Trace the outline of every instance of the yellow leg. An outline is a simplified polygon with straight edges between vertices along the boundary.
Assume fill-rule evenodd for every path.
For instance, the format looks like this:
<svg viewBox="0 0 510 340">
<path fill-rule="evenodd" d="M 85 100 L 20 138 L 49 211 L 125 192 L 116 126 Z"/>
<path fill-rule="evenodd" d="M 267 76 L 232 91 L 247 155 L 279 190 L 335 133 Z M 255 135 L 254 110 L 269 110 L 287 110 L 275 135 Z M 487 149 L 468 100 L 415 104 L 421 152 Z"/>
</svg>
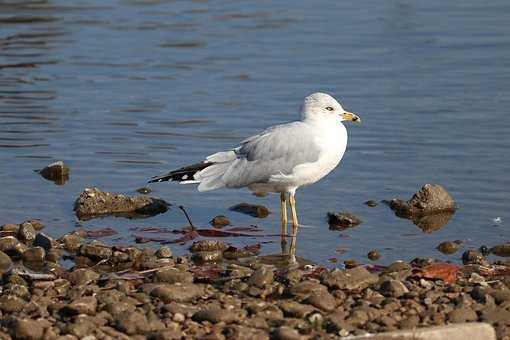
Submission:
<svg viewBox="0 0 510 340">
<path fill-rule="evenodd" d="M 287 234 L 287 226 L 288 222 L 287 211 L 287 202 L 286 195 L 285 193 L 281 193 L 280 198 L 280 203 L 281 203 L 280 207 L 281 217 L 281 243 L 282 251 L 284 254 L 287 242 L 286 240 Z"/>
<path fill-rule="evenodd" d="M 296 203 L 295 196 L 294 192 L 289 195 L 289 200 L 292 216 L 292 228 L 291 241 L 290 252 L 292 256 L 295 256 L 296 246 L 297 233 L 299 225 L 296 208 Z"/>
</svg>

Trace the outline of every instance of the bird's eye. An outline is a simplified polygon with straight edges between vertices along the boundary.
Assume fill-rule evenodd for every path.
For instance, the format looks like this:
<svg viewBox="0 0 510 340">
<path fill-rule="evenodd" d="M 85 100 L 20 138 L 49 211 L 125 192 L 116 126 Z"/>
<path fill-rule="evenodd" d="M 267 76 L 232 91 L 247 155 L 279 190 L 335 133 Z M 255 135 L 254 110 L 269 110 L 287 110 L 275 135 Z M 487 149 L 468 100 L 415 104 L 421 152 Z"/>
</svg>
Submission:
<svg viewBox="0 0 510 340">
<path fill-rule="evenodd" d="M 325 108 L 327 109 L 325 110 L 332 111 L 335 109 L 333 107 L 329 106 Z"/>
</svg>

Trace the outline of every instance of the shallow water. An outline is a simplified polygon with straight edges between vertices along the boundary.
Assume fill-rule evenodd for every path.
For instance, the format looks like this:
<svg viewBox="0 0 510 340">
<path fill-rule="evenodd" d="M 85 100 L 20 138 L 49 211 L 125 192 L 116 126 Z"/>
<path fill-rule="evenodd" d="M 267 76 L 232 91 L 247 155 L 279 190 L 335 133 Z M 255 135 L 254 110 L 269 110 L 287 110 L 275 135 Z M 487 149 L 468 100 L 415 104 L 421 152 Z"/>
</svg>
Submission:
<svg viewBox="0 0 510 340">
<path fill-rule="evenodd" d="M 73 215 L 72 202 L 86 186 L 98 186 L 105 190 L 133 193 L 150 177 L 197 160 L 216 151 L 234 146 L 239 140 L 273 124 L 294 120 L 303 96 L 315 91 L 327 91 L 339 99 L 346 109 L 359 113 L 364 124 L 349 127 L 349 147 L 340 167 L 320 182 L 297 193 L 302 227 L 299 232 L 298 256 L 326 264 L 329 258 L 366 260 L 366 253 L 375 247 L 383 253 L 379 263 L 428 255 L 458 262 L 461 252 L 443 256 L 434 247 L 443 240 L 464 240 L 463 249 L 510 241 L 508 197 L 510 186 L 509 128 L 510 86 L 510 28 L 508 24 L 509 2 L 498 0 L 488 5 L 476 1 L 448 2 L 438 1 L 414 2 L 397 1 L 344 3 L 331 1 L 297 2 L 258 1 L 256 5 L 226 1 L 157 1 L 128 0 L 122 1 L 0 1 L 0 185 L 1 189 L 0 224 L 40 217 L 51 235 L 58 236 L 80 225 L 89 228 L 111 227 L 119 232 L 114 242 L 126 244 L 133 242 L 131 227 L 155 226 L 181 228 L 187 223 L 178 208 L 149 219 L 103 218 L 80 223 Z M 164 183 L 151 186 L 154 195 L 187 207 L 195 225 L 204 226 L 216 214 L 227 214 L 236 225 L 258 224 L 267 233 L 279 232 L 277 195 L 257 199 L 246 191 L 223 190 L 200 194 L 191 186 Z M 455 197 L 460 208 L 447 225 L 439 230 L 426 234 L 407 220 L 397 218 L 383 203 L 372 209 L 362 203 L 370 199 L 408 198 L 425 183 L 440 183 Z M 58 186 L 32 172 L 56 160 L 63 160 L 71 166 L 71 178 L 64 186 Z M 363 219 L 363 225 L 343 232 L 329 231 L 325 218 L 327 211 L 351 211 Z M 228 211 L 228 207 L 243 201 L 267 205 L 274 213 L 267 218 L 258 219 Z M 262 246 L 263 254 L 275 254 L 280 249 L 277 237 L 226 239 L 238 245 L 275 240 Z M 174 252 L 184 253 L 186 246 L 173 246 Z M 497 225 L 493 221 L 497 216 L 503 220 Z"/>
</svg>

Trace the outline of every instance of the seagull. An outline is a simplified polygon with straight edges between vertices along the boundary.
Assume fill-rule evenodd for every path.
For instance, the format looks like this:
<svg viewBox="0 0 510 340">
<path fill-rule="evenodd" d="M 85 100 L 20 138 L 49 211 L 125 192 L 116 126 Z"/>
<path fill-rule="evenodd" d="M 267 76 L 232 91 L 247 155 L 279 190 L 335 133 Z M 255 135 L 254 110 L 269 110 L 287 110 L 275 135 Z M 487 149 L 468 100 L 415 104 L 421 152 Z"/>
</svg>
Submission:
<svg viewBox="0 0 510 340">
<path fill-rule="evenodd" d="M 149 182 L 177 181 L 183 184 L 198 183 L 198 191 L 208 191 L 223 188 L 248 188 L 259 196 L 271 192 L 280 194 L 281 229 L 282 249 L 286 241 L 288 221 L 287 210 L 287 200 L 290 206 L 292 219 L 291 254 L 295 253 L 296 237 L 299 226 L 295 195 L 298 188 L 315 183 L 328 174 L 340 163 L 347 146 L 347 131 L 342 121 L 351 121 L 359 124 L 361 120 L 356 114 L 345 111 L 341 104 L 330 95 L 323 93 L 313 93 L 305 98 L 301 110 L 301 120 L 270 127 L 262 132 L 244 140 L 235 148 L 225 151 L 218 152 L 208 156 L 201 162 L 183 167 L 160 176 L 153 177 Z"/>
</svg>

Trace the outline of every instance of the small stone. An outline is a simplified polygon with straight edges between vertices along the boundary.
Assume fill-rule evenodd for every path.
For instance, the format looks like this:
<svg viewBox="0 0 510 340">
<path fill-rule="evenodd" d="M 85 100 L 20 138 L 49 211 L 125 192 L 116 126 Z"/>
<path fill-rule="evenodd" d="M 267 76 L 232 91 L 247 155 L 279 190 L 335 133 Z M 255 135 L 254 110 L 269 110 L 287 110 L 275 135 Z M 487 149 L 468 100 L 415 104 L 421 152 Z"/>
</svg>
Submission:
<svg viewBox="0 0 510 340">
<path fill-rule="evenodd" d="M 164 303 L 177 302 L 187 302 L 195 299 L 201 296 L 205 293 L 203 287 L 195 284 L 185 284 L 175 283 L 177 284 L 162 285 L 155 287 L 150 293 L 151 296 L 156 297 L 163 301 Z"/>
<path fill-rule="evenodd" d="M 62 241 L 64 245 L 64 249 L 70 252 L 77 252 L 79 249 L 83 241 L 83 238 L 77 235 L 73 234 L 67 234 L 69 235 L 64 235 L 60 240 Z"/>
<path fill-rule="evenodd" d="M 213 262 L 217 262 L 221 261 L 223 257 L 223 253 L 220 251 L 200 251 L 198 252 L 194 252 L 192 255 L 192 259 L 195 263 L 199 264 L 203 264 Z"/>
<path fill-rule="evenodd" d="M 486 245 L 481 245 L 483 246 L 480 246 L 479 251 L 484 257 L 485 255 L 485 257 L 490 255 L 490 251 L 488 247 Z"/>
<path fill-rule="evenodd" d="M 54 242 L 52 238 L 43 233 L 38 233 L 35 238 L 33 245 L 36 246 L 44 248 L 45 251 L 49 251 L 52 247 Z"/>
<path fill-rule="evenodd" d="M 152 189 L 145 187 L 140 188 L 136 189 L 137 192 L 141 194 L 148 194 L 152 192 Z"/>
<path fill-rule="evenodd" d="M 401 281 L 395 280 L 387 280 L 383 282 L 382 282 L 379 290 L 383 295 L 397 298 L 410 291 L 408 289 Z"/>
<path fill-rule="evenodd" d="M 229 208 L 229 210 L 230 210 L 242 213 L 258 218 L 263 218 L 267 217 L 270 213 L 269 209 L 262 205 L 257 205 L 245 203 L 241 203 L 236 205 Z"/>
<path fill-rule="evenodd" d="M 185 318 L 185 316 L 181 313 L 175 313 L 173 316 L 172 320 L 176 322 L 180 323 L 184 322 Z"/>
<path fill-rule="evenodd" d="M 0 310 L 5 313 L 11 313 L 18 312 L 22 310 L 26 304 L 26 302 L 20 298 L 16 296 L 12 295 L 4 295 L 0 296 Z"/>
<path fill-rule="evenodd" d="M 231 323 L 237 319 L 237 315 L 231 310 L 225 309 L 215 306 L 213 306 L 196 312 L 193 316 L 193 320 L 200 322 L 207 321 L 215 324 L 221 322 L 227 323 Z"/>
<path fill-rule="evenodd" d="M 26 246 L 21 243 L 18 239 L 12 236 L 6 236 L 0 238 L 0 251 L 1 251 L 12 257 L 17 257 L 21 256 L 26 248 Z"/>
<path fill-rule="evenodd" d="M 35 340 L 42 339 L 44 334 L 44 330 L 40 322 L 30 319 L 25 319 L 17 318 L 14 323 L 14 325 L 11 331 L 12 336 L 16 339 L 20 339 Z"/>
<path fill-rule="evenodd" d="M 332 271 L 325 274 L 322 281 L 324 284 L 333 289 L 360 290 L 365 288 L 378 281 L 378 276 L 370 273 L 365 267 L 359 266 L 352 269 L 348 269 L 344 271 L 336 269 Z"/>
<path fill-rule="evenodd" d="M 148 321 L 145 315 L 139 312 L 135 311 L 134 312 L 130 311 L 127 311 L 122 313 L 116 318 L 115 322 L 117 329 L 129 335 L 133 335 L 149 331 Z"/>
<path fill-rule="evenodd" d="M 449 321 L 453 323 L 470 322 L 475 321 L 479 318 L 478 317 L 477 313 L 472 309 L 468 307 L 461 307 L 453 310 L 447 314 L 448 320 Z"/>
<path fill-rule="evenodd" d="M 58 185 L 63 185 L 69 179 L 70 169 L 63 161 L 59 161 L 52 163 L 42 169 L 37 171 L 42 177 L 46 179 L 54 182 Z"/>
<path fill-rule="evenodd" d="M 11 232 L 16 235 L 18 234 L 19 229 L 19 225 L 17 224 L 5 224 L 1 226 L 0 225 L 0 230 L 4 232 L 8 232 L 11 233 Z"/>
<path fill-rule="evenodd" d="M 229 247 L 225 242 L 216 240 L 201 240 L 193 243 L 190 249 L 191 252 L 196 253 L 194 252 L 211 251 L 219 251 L 223 252 L 225 250 Z"/>
<path fill-rule="evenodd" d="M 359 218 L 352 214 L 347 212 L 334 213 L 328 212 L 327 217 L 330 230 L 345 230 L 343 229 L 354 227 L 362 223 L 362 222 Z"/>
<path fill-rule="evenodd" d="M 365 202 L 365 205 L 370 206 L 368 207 L 373 207 L 377 206 L 377 202 L 373 200 L 369 200 Z"/>
<path fill-rule="evenodd" d="M 89 283 L 98 279 L 99 278 L 99 274 L 89 269 L 77 269 L 73 271 L 67 276 L 69 280 L 72 284 L 77 285 L 81 285 Z"/>
<path fill-rule="evenodd" d="M 2 251 L 0 251 L 0 275 L 9 270 L 10 269 L 12 265 L 12 261 L 10 257 Z"/>
<path fill-rule="evenodd" d="M 414 217 L 440 213 L 441 212 L 450 212 L 456 210 L 456 205 L 454 200 L 441 185 L 425 184 L 410 200 L 406 202 L 399 199 L 393 199 L 390 203 L 390 208 L 395 211 L 396 214 L 403 217 Z"/>
<path fill-rule="evenodd" d="M 491 248 L 490 251 L 492 254 L 503 257 L 510 257 L 510 244 L 501 244 L 503 245 L 498 245 Z"/>
<path fill-rule="evenodd" d="M 317 282 L 305 280 L 298 283 L 294 285 L 289 288 L 289 294 L 295 297 L 300 300 L 308 297 L 314 293 L 319 293 L 317 292 L 325 293 L 329 291 L 326 286 Z"/>
<path fill-rule="evenodd" d="M 381 256 L 378 250 L 377 249 L 373 249 L 368 252 L 367 256 L 370 260 L 375 261 L 379 259 L 380 259 Z"/>
<path fill-rule="evenodd" d="M 189 272 L 177 269 L 178 268 L 166 268 L 158 270 L 154 273 L 153 282 L 178 283 L 193 283 L 193 274 Z"/>
<path fill-rule="evenodd" d="M 253 285 L 260 288 L 264 288 L 267 285 L 271 284 L 274 280 L 274 274 L 271 268 L 267 266 L 262 266 L 254 272 L 248 281 L 248 284 Z"/>
<path fill-rule="evenodd" d="M 94 244 L 90 243 L 91 244 L 84 244 L 80 247 L 79 251 L 81 255 L 88 257 L 92 259 L 107 259 L 111 257 L 113 253 L 111 248 L 107 246 L 98 244 Z"/>
<path fill-rule="evenodd" d="M 326 290 L 318 290 L 313 292 L 306 298 L 305 302 L 315 307 L 325 311 L 331 311 L 335 309 L 336 305 L 335 298 Z"/>
<path fill-rule="evenodd" d="M 475 250 L 468 250 L 463 253 L 462 257 L 462 261 L 464 265 L 472 264 L 483 265 L 488 265 L 488 261 L 479 252 Z"/>
<path fill-rule="evenodd" d="M 209 222 L 213 227 L 220 228 L 224 227 L 230 224 L 230 220 L 224 215 L 219 215 L 217 216 L 216 216 Z"/>
<path fill-rule="evenodd" d="M 441 252 L 445 254 L 452 254 L 456 252 L 459 248 L 459 244 L 458 244 L 455 242 L 450 241 L 446 241 L 441 243 L 437 246 L 437 249 Z"/>
<path fill-rule="evenodd" d="M 33 262 L 31 263 L 37 262 L 41 263 L 44 262 L 45 256 L 45 252 L 44 248 L 40 247 L 34 247 L 27 249 L 23 254 L 23 261 L 26 262 Z"/>
<path fill-rule="evenodd" d="M 95 297 L 91 296 L 87 296 L 75 300 L 65 307 L 67 311 L 70 315 L 85 314 L 91 315 L 95 315 L 97 306 L 97 301 Z"/>
<path fill-rule="evenodd" d="M 32 224 L 29 222 L 25 222 L 20 225 L 20 227 L 18 233 L 18 238 L 23 242 L 26 244 L 31 245 L 35 239 L 36 237 L 36 231 Z"/>
<path fill-rule="evenodd" d="M 290 300 L 283 300 L 278 304 L 280 308 L 284 313 L 287 317 L 303 318 L 315 310 L 312 306 L 304 304 Z"/>
<path fill-rule="evenodd" d="M 162 246 L 157 250 L 155 255 L 159 258 L 168 258 L 172 257 L 172 250 L 167 246 Z"/>
<path fill-rule="evenodd" d="M 272 335 L 272 339 L 279 340 L 299 340 L 304 339 L 304 337 L 300 335 L 300 333 L 296 330 L 292 328 L 286 326 L 281 326 L 274 331 Z"/>
<path fill-rule="evenodd" d="M 389 266 L 384 270 L 383 274 L 390 277 L 394 279 L 403 280 L 409 276 L 410 276 L 412 272 L 412 268 L 411 265 L 403 261 L 396 261 Z"/>
</svg>

